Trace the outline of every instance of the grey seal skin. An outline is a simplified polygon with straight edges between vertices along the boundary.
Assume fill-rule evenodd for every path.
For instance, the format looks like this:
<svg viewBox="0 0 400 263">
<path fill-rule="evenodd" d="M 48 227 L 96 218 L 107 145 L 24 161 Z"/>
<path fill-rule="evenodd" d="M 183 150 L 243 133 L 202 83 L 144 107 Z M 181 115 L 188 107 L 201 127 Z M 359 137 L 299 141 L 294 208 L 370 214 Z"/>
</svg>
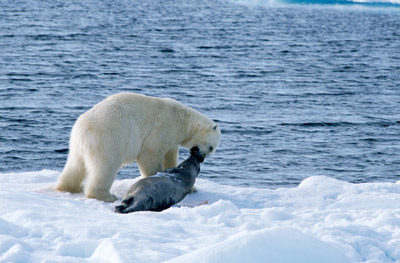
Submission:
<svg viewBox="0 0 400 263">
<path fill-rule="evenodd" d="M 162 211 L 181 201 L 191 190 L 200 171 L 200 165 L 204 160 L 204 156 L 200 155 L 199 147 L 193 147 L 190 151 L 191 155 L 176 168 L 169 168 L 158 174 L 145 178 L 141 179 L 131 187 L 121 203 L 121 204 L 115 207 L 115 212 L 120 213 L 129 213 L 139 211 Z"/>
</svg>

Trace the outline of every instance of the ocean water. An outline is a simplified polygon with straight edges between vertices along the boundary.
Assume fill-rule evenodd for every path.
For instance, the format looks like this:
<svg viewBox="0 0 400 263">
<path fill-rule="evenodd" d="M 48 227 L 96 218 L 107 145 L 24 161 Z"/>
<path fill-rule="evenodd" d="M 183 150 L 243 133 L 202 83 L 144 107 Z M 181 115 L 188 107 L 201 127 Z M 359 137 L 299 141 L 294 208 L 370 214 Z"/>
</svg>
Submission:
<svg viewBox="0 0 400 263">
<path fill-rule="evenodd" d="M 0 0 L 0 173 L 38 171 L 45 169 L 61 171 L 67 158 L 69 134 L 72 126 L 77 117 L 108 95 L 127 91 L 177 99 L 216 120 L 221 126 L 223 135 L 220 146 L 216 153 L 204 162 L 200 176 L 221 184 L 267 188 L 295 186 L 308 176 L 323 175 L 350 182 L 394 182 L 400 179 L 400 4 L 394 0 L 365 1 L 361 3 L 346 1 L 216 1 L 212 0 L 164 1 L 76 1 L 22 1 Z M 134 164 L 123 168 L 117 176 L 121 179 L 138 177 L 138 167 Z M 181 160 L 189 153 L 181 149 Z"/>
</svg>

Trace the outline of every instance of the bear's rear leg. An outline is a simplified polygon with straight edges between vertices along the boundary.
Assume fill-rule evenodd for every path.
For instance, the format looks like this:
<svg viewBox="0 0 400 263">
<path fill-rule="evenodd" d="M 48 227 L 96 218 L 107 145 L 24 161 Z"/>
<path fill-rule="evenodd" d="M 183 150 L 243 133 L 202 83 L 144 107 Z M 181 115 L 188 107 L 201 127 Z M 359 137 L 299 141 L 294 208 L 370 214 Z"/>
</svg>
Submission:
<svg viewBox="0 0 400 263">
<path fill-rule="evenodd" d="M 87 179 L 88 177 L 85 187 L 85 197 L 95 199 L 107 202 L 113 202 L 117 200 L 117 196 L 110 194 L 110 189 L 112 185 L 118 171 L 120 167 L 109 167 L 110 164 L 105 165 L 97 163 L 96 167 L 91 166 L 88 170 L 88 174 Z"/>
<path fill-rule="evenodd" d="M 86 175 L 86 170 L 84 166 L 83 160 L 79 157 L 74 157 L 70 154 L 67 161 L 65 166 L 61 174 L 58 179 L 56 186 L 56 190 L 61 191 L 75 193 L 80 193 L 83 191 L 82 182 Z"/>
</svg>

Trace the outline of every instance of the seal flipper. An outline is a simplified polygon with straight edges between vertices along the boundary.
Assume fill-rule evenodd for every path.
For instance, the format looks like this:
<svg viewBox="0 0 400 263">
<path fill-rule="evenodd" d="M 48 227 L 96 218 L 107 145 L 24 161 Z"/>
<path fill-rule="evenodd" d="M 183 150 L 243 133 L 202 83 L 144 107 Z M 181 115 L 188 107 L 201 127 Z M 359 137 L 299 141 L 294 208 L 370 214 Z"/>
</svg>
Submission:
<svg viewBox="0 0 400 263">
<path fill-rule="evenodd" d="M 123 200 L 120 205 L 116 206 L 115 208 L 115 212 L 120 213 L 126 213 L 126 209 L 133 203 L 134 199 L 134 197 L 130 197 L 130 198 Z"/>
</svg>

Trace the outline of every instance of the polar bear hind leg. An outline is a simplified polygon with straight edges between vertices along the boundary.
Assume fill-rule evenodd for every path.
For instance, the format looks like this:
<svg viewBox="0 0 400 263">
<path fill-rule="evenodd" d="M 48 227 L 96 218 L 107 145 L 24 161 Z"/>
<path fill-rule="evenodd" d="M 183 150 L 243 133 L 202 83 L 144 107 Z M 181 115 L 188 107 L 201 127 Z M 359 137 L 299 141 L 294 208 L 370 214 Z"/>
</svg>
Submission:
<svg viewBox="0 0 400 263">
<path fill-rule="evenodd" d="M 86 164 L 88 172 L 87 179 L 85 186 L 85 197 L 90 198 L 101 200 L 107 202 L 114 202 L 118 198 L 110 193 L 110 189 L 112 185 L 118 171 L 120 167 L 119 164 L 114 164 L 110 161 L 100 160 L 98 158 L 86 159 Z"/>
<path fill-rule="evenodd" d="M 82 182 L 86 175 L 86 171 L 82 157 L 79 155 L 69 154 L 67 162 L 57 182 L 56 188 L 58 191 L 62 191 L 74 193 L 80 193 L 83 191 Z"/>
</svg>

